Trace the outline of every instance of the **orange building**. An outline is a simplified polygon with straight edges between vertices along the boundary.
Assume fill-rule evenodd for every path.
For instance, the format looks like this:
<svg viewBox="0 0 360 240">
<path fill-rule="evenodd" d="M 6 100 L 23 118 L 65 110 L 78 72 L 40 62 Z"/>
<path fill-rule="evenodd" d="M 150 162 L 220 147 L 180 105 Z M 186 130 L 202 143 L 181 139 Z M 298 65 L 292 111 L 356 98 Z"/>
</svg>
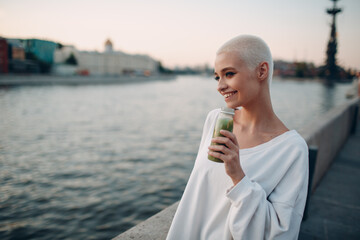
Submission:
<svg viewBox="0 0 360 240">
<path fill-rule="evenodd" d="M 25 60 L 25 51 L 23 47 L 13 46 L 12 49 L 12 59 Z"/>
</svg>

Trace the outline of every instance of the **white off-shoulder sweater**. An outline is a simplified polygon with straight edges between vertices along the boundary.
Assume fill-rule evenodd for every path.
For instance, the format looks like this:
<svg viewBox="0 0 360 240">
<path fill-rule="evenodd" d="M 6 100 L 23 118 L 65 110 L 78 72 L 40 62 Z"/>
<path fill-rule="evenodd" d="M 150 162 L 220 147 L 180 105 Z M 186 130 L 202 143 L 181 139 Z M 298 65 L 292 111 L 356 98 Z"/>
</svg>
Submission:
<svg viewBox="0 0 360 240">
<path fill-rule="evenodd" d="M 251 148 L 240 150 L 240 162 L 246 176 L 235 187 L 225 171 L 223 163 L 219 163 L 208 160 L 208 148 L 210 144 L 216 119 L 221 109 L 215 109 L 208 114 L 204 127 L 201 142 L 195 164 L 173 220 L 167 238 L 169 240 L 215 240 L 238 239 L 248 240 L 277 239 L 289 240 L 298 238 L 299 231 L 306 200 L 308 181 L 308 147 L 303 138 L 294 130 L 288 131 L 267 142 Z"/>
</svg>

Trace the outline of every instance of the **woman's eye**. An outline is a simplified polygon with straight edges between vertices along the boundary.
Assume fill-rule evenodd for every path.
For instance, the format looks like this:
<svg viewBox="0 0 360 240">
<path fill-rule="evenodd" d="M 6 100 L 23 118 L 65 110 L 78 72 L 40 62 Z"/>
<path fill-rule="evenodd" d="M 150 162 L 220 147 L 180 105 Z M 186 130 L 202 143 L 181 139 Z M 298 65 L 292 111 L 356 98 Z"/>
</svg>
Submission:
<svg viewBox="0 0 360 240">
<path fill-rule="evenodd" d="M 224 75 L 226 75 L 226 77 L 231 77 L 235 75 L 235 73 L 233 72 L 228 72 Z"/>
<path fill-rule="evenodd" d="M 220 81 L 218 80 L 220 79 L 219 76 L 215 76 L 214 78 L 216 81 Z"/>
</svg>

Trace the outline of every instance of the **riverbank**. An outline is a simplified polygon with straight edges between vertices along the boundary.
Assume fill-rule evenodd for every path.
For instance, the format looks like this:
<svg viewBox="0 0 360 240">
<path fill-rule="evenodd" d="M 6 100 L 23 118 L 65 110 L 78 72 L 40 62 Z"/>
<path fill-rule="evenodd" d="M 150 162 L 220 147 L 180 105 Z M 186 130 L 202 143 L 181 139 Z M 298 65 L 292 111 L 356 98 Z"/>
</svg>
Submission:
<svg viewBox="0 0 360 240">
<path fill-rule="evenodd" d="M 145 76 L 119 76 L 115 77 L 105 76 L 67 76 L 45 75 L 33 75 L 31 74 L 27 75 L 23 75 L 7 74 L 5 75 L 0 75 L 0 87 L 30 86 L 51 85 L 92 85 L 113 84 L 136 83 L 160 80 L 162 81 L 175 79 L 177 77 L 174 75 L 156 75 L 147 77 Z"/>
</svg>

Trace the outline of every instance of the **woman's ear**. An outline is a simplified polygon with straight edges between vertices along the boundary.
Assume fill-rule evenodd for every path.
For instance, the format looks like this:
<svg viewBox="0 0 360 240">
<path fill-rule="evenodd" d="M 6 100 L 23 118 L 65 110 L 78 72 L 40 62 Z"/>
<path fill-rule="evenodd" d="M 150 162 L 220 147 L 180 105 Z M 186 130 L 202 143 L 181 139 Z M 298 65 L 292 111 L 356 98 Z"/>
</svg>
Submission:
<svg viewBox="0 0 360 240">
<path fill-rule="evenodd" d="M 259 80 L 262 81 L 267 79 L 269 72 L 269 66 L 267 62 L 261 62 L 259 65 L 257 75 Z"/>
</svg>

